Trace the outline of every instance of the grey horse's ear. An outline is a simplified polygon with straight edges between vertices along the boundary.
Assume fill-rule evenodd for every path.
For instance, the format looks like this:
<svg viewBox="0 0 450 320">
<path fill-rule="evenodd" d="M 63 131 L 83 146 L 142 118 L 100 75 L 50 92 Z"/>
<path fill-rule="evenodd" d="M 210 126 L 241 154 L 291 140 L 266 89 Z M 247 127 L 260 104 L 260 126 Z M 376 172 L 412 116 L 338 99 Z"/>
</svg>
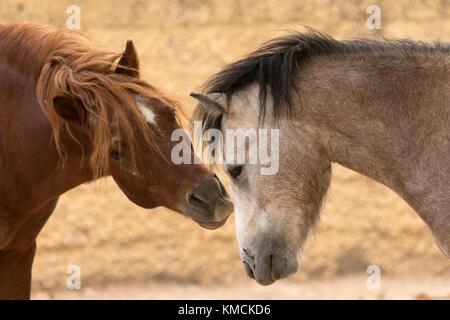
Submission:
<svg viewBox="0 0 450 320">
<path fill-rule="evenodd" d="M 192 92 L 194 93 L 189 94 L 198 101 L 203 107 L 207 113 L 219 115 L 227 112 L 227 98 L 226 94 L 221 93 L 217 93 L 201 94 Z"/>
</svg>

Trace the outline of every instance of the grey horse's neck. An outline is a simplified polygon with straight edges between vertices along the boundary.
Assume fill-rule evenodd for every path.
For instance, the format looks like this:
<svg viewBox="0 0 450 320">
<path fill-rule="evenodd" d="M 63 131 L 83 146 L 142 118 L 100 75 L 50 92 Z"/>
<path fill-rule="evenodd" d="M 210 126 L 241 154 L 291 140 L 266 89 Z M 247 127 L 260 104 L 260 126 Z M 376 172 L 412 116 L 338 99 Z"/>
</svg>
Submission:
<svg viewBox="0 0 450 320">
<path fill-rule="evenodd" d="M 370 177 L 384 184 L 399 194 L 421 217 L 428 225 L 442 250 L 448 255 L 450 248 L 450 168 L 449 164 L 450 142 L 450 59 L 442 53 L 407 55 L 374 54 L 370 56 L 356 56 L 331 59 L 325 57 L 317 58 L 300 72 L 298 89 L 301 94 L 302 106 L 299 116 L 302 122 L 309 122 L 319 129 L 320 135 L 324 142 L 327 156 L 330 160 Z"/>
</svg>

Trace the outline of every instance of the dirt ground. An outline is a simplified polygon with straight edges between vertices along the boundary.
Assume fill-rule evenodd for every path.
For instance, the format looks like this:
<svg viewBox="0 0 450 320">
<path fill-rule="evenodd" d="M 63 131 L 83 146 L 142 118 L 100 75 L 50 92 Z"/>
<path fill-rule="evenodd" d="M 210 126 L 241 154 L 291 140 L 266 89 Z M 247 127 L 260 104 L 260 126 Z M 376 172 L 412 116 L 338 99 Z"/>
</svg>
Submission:
<svg viewBox="0 0 450 320">
<path fill-rule="evenodd" d="M 380 289 L 368 289 L 365 282 L 365 278 L 358 276 L 348 276 L 325 280 L 312 280 L 305 282 L 297 283 L 290 281 L 280 281 L 269 287 L 263 287 L 250 280 L 236 285 L 196 285 L 190 284 L 181 286 L 177 283 L 166 282 L 152 282 L 144 284 L 116 284 L 98 288 L 83 288 L 79 290 L 68 290 L 52 292 L 33 292 L 32 299 L 56 299 L 60 300 L 81 299 L 112 299 L 117 300 L 132 299 L 137 300 L 150 299 L 201 300 L 236 299 L 241 300 L 254 299 L 259 300 L 266 299 L 301 300 L 322 299 L 357 299 L 361 300 L 366 299 L 377 300 L 390 299 L 414 299 L 418 300 L 445 299 L 450 299 L 450 278 L 421 277 L 413 279 L 389 278 L 383 278 Z"/>
<path fill-rule="evenodd" d="M 63 195 L 53 215 L 38 239 L 38 249 L 33 271 L 33 298 L 118 298 L 286 298 L 415 298 L 421 295 L 434 298 L 448 298 L 450 294 L 450 261 L 436 247 L 425 225 L 403 200 L 382 185 L 335 164 L 330 189 L 320 222 L 302 253 L 300 272 L 288 279 L 269 287 L 260 287 L 247 278 L 241 265 L 235 238 L 234 219 L 230 219 L 223 228 L 213 231 L 203 229 L 188 219 L 166 209 L 144 210 L 131 203 L 110 179 L 81 186 Z M 283 34 L 289 29 L 304 30 L 304 26 L 314 27 L 339 39 L 361 37 L 377 38 L 381 36 L 400 38 L 409 37 L 422 40 L 450 40 L 450 3 L 446 1 L 371 1 L 227 0 L 158 0 L 38 1 L 1 0 L 0 5 L 0 23 L 28 21 L 37 21 L 65 28 L 68 6 L 75 4 L 81 8 L 81 31 L 90 37 L 94 43 L 108 50 L 122 51 L 127 39 L 133 39 L 140 55 L 143 78 L 181 100 L 188 116 L 195 104 L 188 94 L 198 89 L 207 78 L 227 64 L 256 48 L 261 42 Z M 365 288 L 366 269 L 370 265 L 378 265 L 386 278 L 381 291 L 373 292 Z M 80 266 L 82 274 L 82 290 L 75 292 L 65 290 L 68 265 Z M 366 26 L 367 6 L 377 4 L 381 7 L 382 30 L 369 30 Z"/>
</svg>

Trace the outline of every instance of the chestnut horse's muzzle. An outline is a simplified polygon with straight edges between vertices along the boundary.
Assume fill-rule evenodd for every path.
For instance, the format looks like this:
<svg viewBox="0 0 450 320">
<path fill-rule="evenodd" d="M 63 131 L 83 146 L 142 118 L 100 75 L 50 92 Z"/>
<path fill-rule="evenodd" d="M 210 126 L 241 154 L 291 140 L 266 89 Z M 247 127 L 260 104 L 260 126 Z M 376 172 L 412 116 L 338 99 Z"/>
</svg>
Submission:
<svg viewBox="0 0 450 320">
<path fill-rule="evenodd" d="M 215 229 L 221 227 L 225 222 L 234 209 L 233 204 L 225 188 L 215 173 L 207 176 L 198 183 L 188 194 L 186 200 L 187 203 L 186 214 L 190 216 L 200 225 L 209 229 Z"/>
</svg>

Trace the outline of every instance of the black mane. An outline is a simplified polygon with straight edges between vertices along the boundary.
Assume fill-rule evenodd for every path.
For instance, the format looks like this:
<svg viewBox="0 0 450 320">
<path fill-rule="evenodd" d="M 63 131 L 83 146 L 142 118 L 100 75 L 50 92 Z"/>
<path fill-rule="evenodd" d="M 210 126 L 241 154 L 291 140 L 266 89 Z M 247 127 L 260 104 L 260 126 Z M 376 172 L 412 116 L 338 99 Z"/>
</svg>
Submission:
<svg viewBox="0 0 450 320">
<path fill-rule="evenodd" d="M 400 54 L 415 52 L 450 52 L 450 44 L 438 42 L 433 43 L 417 42 L 410 40 L 383 40 L 379 41 L 367 39 L 338 41 L 329 36 L 311 29 L 306 33 L 293 32 L 286 36 L 273 39 L 246 57 L 228 65 L 225 69 L 214 75 L 203 85 L 203 91 L 207 93 L 220 92 L 230 97 L 233 93 L 251 83 L 257 83 L 259 87 L 260 112 L 259 119 L 263 122 L 266 114 L 266 99 L 270 89 L 273 100 L 273 115 L 275 122 L 279 119 L 282 108 L 286 108 L 288 112 L 292 107 L 292 94 L 296 87 L 294 81 L 299 66 L 311 57 L 336 54 L 347 54 L 389 52 Z M 217 122 L 203 114 L 199 109 L 195 111 L 197 119 L 209 122 Z M 212 126 L 217 128 L 217 123 L 205 123 L 207 129 Z"/>
</svg>

